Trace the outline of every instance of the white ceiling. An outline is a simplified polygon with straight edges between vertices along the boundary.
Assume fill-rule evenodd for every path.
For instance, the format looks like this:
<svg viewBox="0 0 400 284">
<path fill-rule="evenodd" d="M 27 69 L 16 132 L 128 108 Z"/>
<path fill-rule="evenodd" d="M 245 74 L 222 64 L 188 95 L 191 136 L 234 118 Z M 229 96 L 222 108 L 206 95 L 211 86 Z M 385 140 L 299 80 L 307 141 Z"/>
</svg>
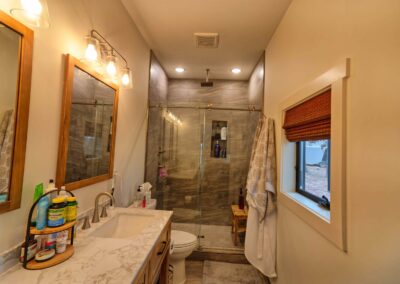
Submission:
<svg viewBox="0 0 400 284">
<path fill-rule="evenodd" d="M 248 79 L 257 61 L 260 57 L 291 1 L 292 0 L 121 0 L 142 34 L 160 61 L 170 78 L 205 78 L 205 68 L 211 68 L 210 77 L 216 79 Z M 215 49 L 196 48 L 193 34 L 197 32 L 215 32 L 220 34 L 219 48 Z M 243 69 L 240 74 L 235 75 L 230 71 L 234 66 Z M 185 67 L 185 72 L 181 74 L 174 72 L 177 66 Z"/>
</svg>

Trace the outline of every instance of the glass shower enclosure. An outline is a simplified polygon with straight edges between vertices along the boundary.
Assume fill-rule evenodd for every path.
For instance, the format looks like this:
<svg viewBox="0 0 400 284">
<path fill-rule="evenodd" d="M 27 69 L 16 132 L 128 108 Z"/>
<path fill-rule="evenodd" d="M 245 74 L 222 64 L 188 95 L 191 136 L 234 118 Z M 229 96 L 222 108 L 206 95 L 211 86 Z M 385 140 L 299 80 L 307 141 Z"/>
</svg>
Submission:
<svg viewBox="0 0 400 284">
<path fill-rule="evenodd" d="M 149 112 L 146 160 L 146 178 L 153 186 L 153 197 L 157 199 L 157 209 L 170 210 L 174 211 L 172 228 L 190 232 L 198 236 L 200 241 L 200 250 L 224 250 L 239 251 L 243 250 L 243 241 L 237 247 L 233 243 L 231 232 L 231 205 L 238 203 L 239 192 L 241 187 L 245 187 L 251 151 L 254 135 L 261 111 L 247 108 L 224 108 L 220 106 L 209 107 L 205 106 L 194 107 L 184 106 L 149 106 Z"/>
</svg>

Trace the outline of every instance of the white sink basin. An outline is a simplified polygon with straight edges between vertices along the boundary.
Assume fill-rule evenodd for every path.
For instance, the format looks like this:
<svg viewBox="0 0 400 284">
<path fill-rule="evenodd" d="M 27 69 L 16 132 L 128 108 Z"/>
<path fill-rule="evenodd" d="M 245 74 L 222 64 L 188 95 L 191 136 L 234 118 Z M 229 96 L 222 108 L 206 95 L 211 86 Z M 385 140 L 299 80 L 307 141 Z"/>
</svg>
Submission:
<svg viewBox="0 0 400 284">
<path fill-rule="evenodd" d="M 143 230 L 145 228 L 154 221 L 156 220 L 154 215 L 148 214 L 135 214 L 121 213 L 116 215 L 106 222 L 100 226 L 94 231 L 90 234 L 91 236 L 107 238 L 113 238 L 126 239 L 134 237 L 136 235 L 140 234 Z"/>
</svg>

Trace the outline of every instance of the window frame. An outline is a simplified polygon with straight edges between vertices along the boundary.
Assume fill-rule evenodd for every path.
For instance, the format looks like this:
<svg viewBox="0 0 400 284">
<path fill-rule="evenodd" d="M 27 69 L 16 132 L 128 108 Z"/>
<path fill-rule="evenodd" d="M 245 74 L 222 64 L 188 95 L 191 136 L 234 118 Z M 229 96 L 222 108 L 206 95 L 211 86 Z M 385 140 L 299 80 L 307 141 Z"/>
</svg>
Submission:
<svg viewBox="0 0 400 284">
<path fill-rule="evenodd" d="M 301 188 L 301 184 L 305 184 L 305 155 L 306 142 L 309 140 L 296 142 L 296 192 L 308 198 L 317 203 L 324 202 L 322 198 L 307 191 Z M 328 174 L 328 179 L 327 183 L 328 187 L 328 191 L 330 192 L 330 180 L 331 172 L 330 174 L 331 160 L 331 143 L 330 139 L 322 139 L 324 140 L 328 140 L 328 151 L 329 151 L 327 168 Z"/>
<path fill-rule="evenodd" d="M 346 162 L 347 157 L 346 152 L 346 129 L 347 125 L 346 121 L 347 103 L 347 80 L 350 76 L 350 59 L 346 58 L 319 75 L 314 79 L 304 83 L 304 86 L 282 100 L 276 117 L 277 121 L 276 125 L 280 125 L 276 130 L 277 143 L 276 144 L 278 176 L 278 203 L 290 210 L 292 213 L 298 216 L 300 221 L 303 221 L 323 236 L 338 248 L 345 252 L 347 251 L 347 242 L 346 189 L 347 184 L 346 175 L 347 173 Z M 296 143 L 288 141 L 283 128 L 286 111 L 321 93 L 330 87 L 331 91 L 331 162 L 330 175 L 331 173 L 330 186 L 331 190 L 330 211 L 320 207 L 318 204 L 296 192 L 296 173 L 295 169 L 296 161 Z"/>
</svg>

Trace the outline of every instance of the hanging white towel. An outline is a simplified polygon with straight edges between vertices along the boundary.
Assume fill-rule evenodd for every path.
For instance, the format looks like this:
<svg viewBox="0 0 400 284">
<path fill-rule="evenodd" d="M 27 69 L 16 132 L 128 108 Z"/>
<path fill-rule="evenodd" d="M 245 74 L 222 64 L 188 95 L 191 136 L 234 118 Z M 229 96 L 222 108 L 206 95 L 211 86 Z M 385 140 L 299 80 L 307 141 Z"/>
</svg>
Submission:
<svg viewBox="0 0 400 284">
<path fill-rule="evenodd" d="M 116 204 L 114 205 L 117 207 L 127 207 L 130 203 L 130 193 L 128 188 L 124 186 L 123 181 L 123 177 L 116 171 L 115 170 L 113 177 L 114 196 Z"/>
<path fill-rule="evenodd" d="M 276 277 L 276 272 L 275 268 L 276 260 L 276 206 L 275 202 L 276 184 L 276 162 L 275 143 L 274 120 L 261 118 L 257 128 L 253 146 L 249 170 L 246 187 L 247 189 L 247 201 L 249 205 L 249 212 L 247 224 L 245 246 L 245 254 L 248 261 L 265 275 L 271 278 Z"/>
</svg>

